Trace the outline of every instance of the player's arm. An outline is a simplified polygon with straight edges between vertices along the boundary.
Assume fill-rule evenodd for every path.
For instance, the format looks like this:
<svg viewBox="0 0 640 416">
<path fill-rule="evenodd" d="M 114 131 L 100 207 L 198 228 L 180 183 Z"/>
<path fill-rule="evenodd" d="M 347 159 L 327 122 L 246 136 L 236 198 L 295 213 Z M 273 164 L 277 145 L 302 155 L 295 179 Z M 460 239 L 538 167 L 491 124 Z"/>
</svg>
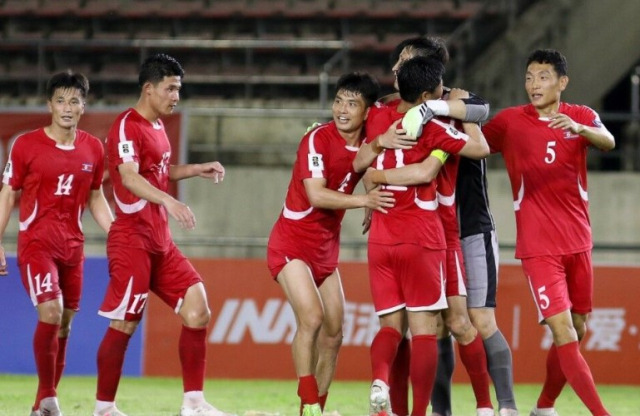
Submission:
<svg viewBox="0 0 640 416">
<path fill-rule="evenodd" d="M 383 184 L 403 186 L 414 185 L 428 183 L 434 180 L 446 160 L 447 154 L 440 150 L 435 150 L 432 154 L 423 161 L 419 163 L 415 163 L 398 168 L 383 170 L 377 170 L 373 168 L 368 168 L 363 178 L 363 182 L 366 188 L 373 188 L 373 186 Z"/>
<path fill-rule="evenodd" d="M 139 165 L 135 162 L 126 162 L 118 165 L 118 171 L 121 176 L 123 186 L 136 196 L 150 202 L 164 206 L 171 217 L 175 219 L 183 229 L 192 229 L 195 227 L 195 216 L 187 205 L 177 200 L 167 193 L 162 191 L 149 183 L 144 177 L 139 174 Z"/>
<path fill-rule="evenodd" d="M 490 152 L 489 146 L 479 125 L 475 123 L 463 123 L 463 131 L 467 134 L 468 138 L 463 148 L 458 153 L 459 155 L 473 159 L 481 159 L 489 156 Z"/>
<path fill-rule="evenodd" d="M 578 134 L 584 137 L 594 146 L 601 150 L 607 151 L 612 150 L 615 146 L 615 140 L 613 136 L 604 125 L 597 127 L 584 125 L 576 122 L 567 115 L 562 113 L 558 113 L 551 117 L 550 116 L 551 121 L 548 126 L 551 128 L 568 130 L 575 134 Z"/>
<path fill-rule="evenodd" d="M 377 156 L 385 149 L 411 149 L 416 143 L 416 139 L 407 135 L 407 131 L 400 126 L 401 119 L 391 124 L 385 133 L 379 135 L 372 141 L 361 145 L 355 158 L 353 164 L 355 172 L 361 172 L 371 165 Z"/>
<path fill-rule="evenodd" d="M 222 182 L 225 174 L 225 169 L 219 162 L 215 161 L 216 162 L 210 162 L 198 164 L 170 165 L 169 170 L 169 179 L 172 181 L 178 181 L 184 179 L 195 177 L 201 177 L 211 179 L 216 183 Z"/>
<path fill-rule="evenodd" d="M 4 184 L 0 190 L 0 276 L 4 276 L 8 274 L 7 266 L 4 248 L 2 245 L 2 240 L 15 202 L 16 191 L 14 191 L 10 185 Z"/>
<path fill-rule="evenodd" d="M 376 190 L 363 194 L 351 195 L 326 188 L 326 180 L 323 178 L 308 178 L 303 181 L 306 193 L 310 203 L 314 208 L 339 210 L 337 209 L 370 208 L 385 213 L 387 212 L 385 208 L 393 207 L 395 200 L 392 192 Z"/>
<path fill-rule="evenodd" d="M 91 190 L 88 201 L 88 207 L 95 221 L 107 234 L 114 219 L 112 212 L 105 198 L 102 186 L 100 188 Z"/>
</svg>

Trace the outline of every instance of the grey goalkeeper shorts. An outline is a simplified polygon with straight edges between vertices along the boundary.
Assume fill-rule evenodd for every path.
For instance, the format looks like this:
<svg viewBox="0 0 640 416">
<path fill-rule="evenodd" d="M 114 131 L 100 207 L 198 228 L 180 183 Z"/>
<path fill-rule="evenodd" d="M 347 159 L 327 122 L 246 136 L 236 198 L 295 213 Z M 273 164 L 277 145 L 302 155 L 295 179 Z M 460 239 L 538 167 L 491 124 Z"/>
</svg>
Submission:
<svg viewBox="0 0 640 416">
<path fill-rule="evenodd" d="M 467 305 L 468 308 L 481 308 L 486 307 L 495 308 L 498 280 L 498 269 L 499 257 L 497 237 L 495 230 L 487 232 L 473 235 L 461 239 L 461 243 L 466 271 Z"/>
</svg>

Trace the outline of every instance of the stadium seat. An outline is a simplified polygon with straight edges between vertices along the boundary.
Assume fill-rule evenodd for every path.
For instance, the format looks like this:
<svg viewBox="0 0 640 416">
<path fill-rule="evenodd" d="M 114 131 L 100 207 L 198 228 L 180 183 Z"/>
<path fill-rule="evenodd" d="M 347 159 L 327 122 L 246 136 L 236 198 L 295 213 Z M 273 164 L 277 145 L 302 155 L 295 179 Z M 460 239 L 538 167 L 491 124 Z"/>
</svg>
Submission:
<svg viewBox="0 0 640 416">
<path fill-rule="evenodd" d="M 201 11 L 201 17 L 221 19 L 231 17 L 235 15 L 243 15 L 247 8 L 245 1 L 239 0 L 217 0 L 210 2 L 210 4 Z"/>
<path fill-rule="evenodd" d="M 195 17 L 199 16 L 206 8 L 206 6 L 202 0 L 175 0 L 166 2 L 164 6 L 159 11 L 160 15 L 164 17 L 175 18 L 187 18 L 192 16 Z"/>
<path fill-rule="evenodd" d="M 56 17 L 68 15 L 75 15 L 81 8 L 81 0 L 57 0 L 55 1 L 43 1 L 41 5 L 37 8 L 37 15 L 47 17 Z"/>
<path fill-rule="evenodd" d="M 329 0 L 296 0 L 285 9 L 284 14 L 286 17 L 298 19 L 301 18 L 306 18 L 319 17 L 327 13 L 329 6 Z"/>
<path fill-rule="evenodd" d="M 121 0 L 86 0 L 84 7 L 81 8 L 75 13 L 79 16 L 87 18 L 112 16 L 117 14 L 120 8 Z"/>
<path fill-rule="evenodd" d="M 0 15 L 5 16 L 17 16 L 27 14 L 35 14 L 40 5 L 38 0 L 5 0 L 0 9 Z"/>
<path fill-rule="evenodd" d="M 349 18 L 367 16 L 371 9 L 373 4 L 371 0 L 334 0 L 333 7 L 327 10 L 327 15 L 331 17 L 344 18 Z"/>
<path fill-rule="evenodd" d="M 288 0 L 251 0 L 248 4 L 243 13 L 244 16 L 254 18 L 262 18 L 280 15 L 284 15 L 285 11 L 288 7 Z"/>
<path fill-rule="evenodd" d="M 376 34 L 368 33 L 359 34 L 351 34 L 344 36 L 344 40 L 351 42 L 352 49 L 357 50 L 376 49 L 380 47 L 380 43 Z"/>
<path fill-rule="evenodd" d="M 148 18 L 151 16 L 157 16 L 161 15 L 165 7 L 164 2 L 153 0 L 129 0 L 121 4 L 119 11 L 120 14 L 127 18 Z"/>
</svg>

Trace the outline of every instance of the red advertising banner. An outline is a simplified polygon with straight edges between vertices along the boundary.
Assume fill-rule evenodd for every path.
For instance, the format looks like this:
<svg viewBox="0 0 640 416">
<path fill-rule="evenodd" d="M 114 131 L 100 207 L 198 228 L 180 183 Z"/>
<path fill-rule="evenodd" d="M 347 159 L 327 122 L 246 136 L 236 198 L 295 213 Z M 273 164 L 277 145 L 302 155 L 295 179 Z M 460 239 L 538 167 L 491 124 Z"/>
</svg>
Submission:
<svg viewBox="0 0 640 416">
<path fill-rule="evenodd" d="M 295 332 L 295 319 L 278 285 L 271 279 L 264 260 L 210 259 L 194 259 L 193 264 L 205 279 L 213 321 L 208 331 L 207 376 L 219 378 L 253 378 L 286 379 L 295 378 L 289 345 Z M 598 383 L 640 384 L 640 372 L 628 370 L 635 367 L 640 359 L 638 326 L 640 322 L 640 303 L 633 298 L 640 292 L 640 268 L 614 267 L 595 267 L 595 308 L 590 318 L 588 334 L 582 342 L 582 350 Z M 499 305 L 497 311 L 499 324 L 513 351 L 514 381 L 521 382 L 543 382 L 546 352 L 552 341 L 548 331 L 537 323 L 537 314 L 526 281 L 519 265 L 502 265 L 500 271 Z M 343 263 L 340 267 L 347 303 L 343 346 L 340 353 L 336 378 L 344 380 L 368 380 L 370 376 L 369 345 L 378 328 L 378 322 L 371 303 L 365 263 Z M 154 295 L 148 304 L 142 374 L 162 376 L 180 376 L 177 349 L 180 320 L 173 312 Z M 454 378 L 457 383 L 469 381 L 459 359 Z"/>
<path fill-rule="evenodd" d="M 25 111 L 0 111 L 0 160 L 3 169 L 7 160 L 12 142 L 20 134 L 51 124 L 51 114 L 45 110 L 33 112 Z M 91 111 L 83 114 L 78 127 L 105 141 L 110 126 L 121 111 Z M 172 148 L 171 164 L 177 164 L 181 159 L 181 123 L 182 117 L 180 113 L 176 113 L 162 119 L 163 120 Z M 105 177 L 105 193 L 108 199 L 112 200 L 108 177 Z M 170 182 L 170 191 L 174 197 L 177 193 L 176 182 Z"/>
</svg>

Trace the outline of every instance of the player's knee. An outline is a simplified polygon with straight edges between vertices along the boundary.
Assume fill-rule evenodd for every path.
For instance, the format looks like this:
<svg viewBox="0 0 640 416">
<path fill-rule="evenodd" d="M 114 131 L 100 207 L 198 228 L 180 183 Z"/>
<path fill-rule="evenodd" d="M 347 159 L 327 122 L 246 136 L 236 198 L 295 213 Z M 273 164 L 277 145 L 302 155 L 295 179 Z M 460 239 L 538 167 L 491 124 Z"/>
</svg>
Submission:
<svg viewBox="0 0 640 416">
<path fill-rule="evenodd" d="M 453 315 L 448 317 L 447 316 L 446 325 L 449 330 L 458 341 L 462 338 L 473 329 L 469 319 L 463 315 Z"/>
<path fill-rule="evenodd" d="M 341 327 L 338 331 L 332 331 L 331 333 L 327 333 L 323 331 L 321 333 L 322 335 L 318 337 L 318 343 L 321 348 L 332 349 L 338 349 L 341 347 L 343 340 L 343 332 Z"/>
<path fill-rule="evenodd" d="M 183 318 L 188 327 L 202 327 L 207 326 L 211 318 L 211 313 L 209 308 L 199 308 L 193 309 L 187 311 L 183 314 Z"/>
<path fill-rule="evenodd" d="M 496 322 L 492 319 L 487 319 L 483 316 L 479 315 L 479 316 L 470 315 L 472 324 L 477 330 L 481 335 L 484 340 L 489 337 L 497 331 L 498 329 Z"/>
<path fill-rule="evenodd" d="M 578 340 L 582 340 L 586 334 L 587 330 L 586 320 L 586 316 L 581 316 L 576 319 L 574 317 L 573 322 L 573 326 L 577 334 Z"/>
<path fill-rule="evenodd" d="M 323 310 L 312 310 L 304 313 L 299 316 L 299 328 L 305 331 L 314 332 L 318 332 L 322 326 L 324 318 Z"/>
</svg>

